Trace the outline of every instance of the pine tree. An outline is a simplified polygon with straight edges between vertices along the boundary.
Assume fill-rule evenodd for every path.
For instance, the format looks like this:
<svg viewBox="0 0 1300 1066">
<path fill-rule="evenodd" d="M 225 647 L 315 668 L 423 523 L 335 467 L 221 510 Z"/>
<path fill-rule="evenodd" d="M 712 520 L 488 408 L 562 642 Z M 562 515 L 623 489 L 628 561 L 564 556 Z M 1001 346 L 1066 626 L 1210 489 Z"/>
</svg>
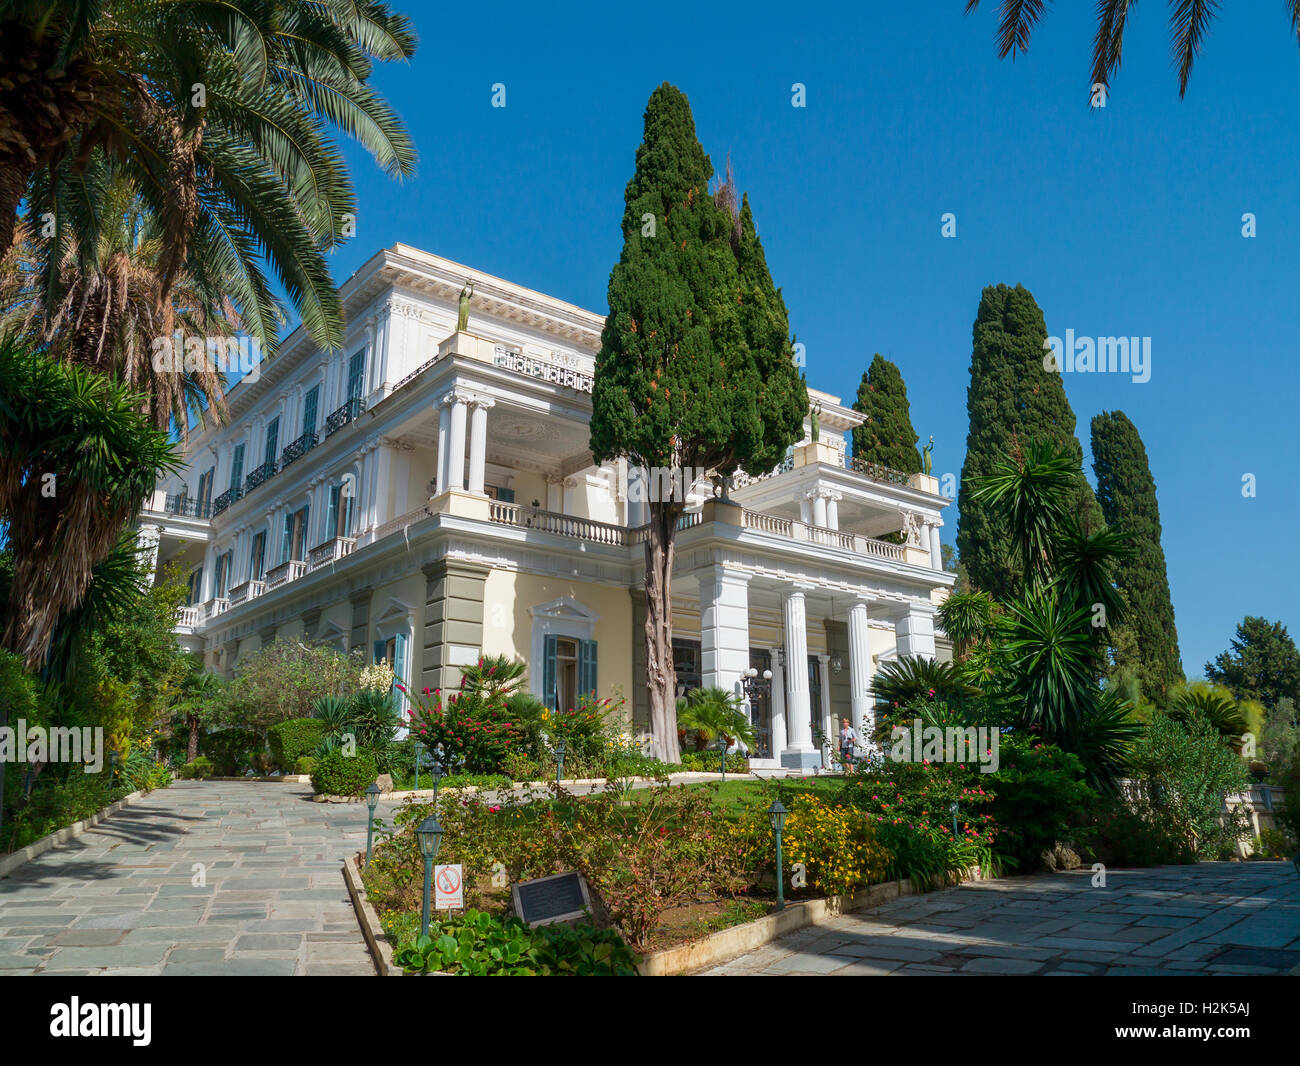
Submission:
<svg viewBox="0 0 1300 1066">
<path fill-rule="evenodd" d="M 1008 534 L 990 508 L 971 499 L 970 477 L 991 474 L 996 464 L 1008 454 L 1019 455 L 1034 441 L 1065 447 L 1076 462 L 1082 463 L 1082 449 L 1075 435 L 1075 417 L 1066 396 L 1060 374 L 1044 368 L 1047 333 L 1043 314 L 1028 289 L 1001 284 L 984 288 L 974 326 L 968 397 L 969 431 L 958 499 L 960 518 L 956 546 L 973 586 L 1003 600 L 1010 599 L 1019 587 L 1018 565 L 1008 558 Z M 1094 531 L 1102 525 L 1101 511 L 1081 469 L 1072 510 L 1085 530 Z"/>
<path fill-rule="evenodd" d="M 863 376 L 852 408 L 867 416 L 867 421 L 852 430 L 854 456 L 909 474 L 918 473 L 922 468 L 921 458 L 916 446 L 919 438 L 912 425 L 905 383 L 896 365 L 877 353 Z"/>
<path fill-rule="evenodd" d="M 1237 627 L 1230 649 L 1219 654 L 1213 661 L 1206 664 L 1205 673 L 1209 680 L 1227 687 L 1235 698 L 1257 700 L 1270 709 L 1276 708 L 1285 700 L 1300 701 L 1300 653 L 1284 625 L 1255 616 L 1247 616 Z"/>
<path fill-rule="evenodd" d="M 679 90 L 665 82 L 651 94 L 644 116 L 644 137 L 636 156 L 636 169 L 625 190 L 622 256 L 611 272 L 608 292 L 609 309 L 596 362 L 590 447 L 597 463 L 624 455 L 632 465 L 649 469 L 651 486 L 662 485 L 661 472 L 701 468 L 726 477 L 738 469 L 769 471 L 801 436 L 808 403 L 803 379 L 795 368 L 786 307 L 770 276 L 746 198 L 736 211 L 734 195 L 711 197 L 708 187 L 714 169 L 698 141 L 688 101 Z M 655 493 L 649 499 L 650 519 L 646 537 L 647 681 L 654 754 L 665 761 L 678 762 L 674 676 L 671 652 L 671 578 L 677 522 L 685 507 L 684 493 Z"/>
<path fill-rule="evenodd" d="M 1091 421 L 1091 444 L 1098 500 L 1107 525 L 1129 535 L 1133 553 L 1118 562 L 1114 577 L 1128 609 L 1126 616 L 1112 642 L 1115 668 L 1134 673 L 1145 699 L 1161 704 L 1170 687 L 1185 680 L 1179 652 L 1174 614 L 1161 539 L 1161 526 L 1155 486 L 1144 445 L 1136 428 L 1122 411 L 1098 413 Z"/>
</svg>

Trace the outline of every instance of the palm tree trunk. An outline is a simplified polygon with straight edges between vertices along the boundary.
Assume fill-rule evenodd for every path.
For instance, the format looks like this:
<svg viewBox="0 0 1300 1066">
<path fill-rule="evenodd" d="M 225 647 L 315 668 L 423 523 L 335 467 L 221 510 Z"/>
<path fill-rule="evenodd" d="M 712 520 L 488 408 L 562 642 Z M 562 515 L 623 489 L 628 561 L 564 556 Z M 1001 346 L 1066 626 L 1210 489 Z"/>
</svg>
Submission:
<svg viewBox="0 0 1300 1066">
<path fill-rule="evenodd" d="M 189 733 L 187 747 L 187 763 L 193 761 L 197 756 L 198 752 L 200 723 L 198 717 L 191 715 L 188 720 L 189 728 Z"/>
</svg>

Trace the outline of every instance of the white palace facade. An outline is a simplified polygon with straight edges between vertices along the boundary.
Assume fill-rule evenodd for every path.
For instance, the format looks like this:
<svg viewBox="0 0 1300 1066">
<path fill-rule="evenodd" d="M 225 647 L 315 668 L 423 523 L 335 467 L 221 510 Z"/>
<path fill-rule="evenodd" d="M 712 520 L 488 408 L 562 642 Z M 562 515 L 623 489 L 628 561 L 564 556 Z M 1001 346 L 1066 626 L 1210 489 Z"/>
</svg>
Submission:
<svg viewBox="0 0 1300 1066">
<path fill-rule="evenodd" d="M 648 705 L 644 683 L 644 482 L 624 461 L 594 464 L 589 448 L 592 376 L 603 316 L 401 244 L 375 254 L 340 290 L 348 322 L 345 347 L 326 355 L 298 328 L 271 361 L 228 391 L 229 419 L 191 433 L 181 471 L 160 481 L 140 520 L 140 535 L 155 553 L 157 571 L 175 565 L 190 587 L 177 635 L 214 670 L 228 676 L 249 653 L 279 638 L 321 643 L 389 661 L 409 688 L 455 687 L 461 665 L 498 653 L 527 661 L 532 691 L 552 705 L 573 706 L 580 692 L 627 696 L 633 730 L 647 729 Z M 871 713 L 871 679 L 881 662 L 897 655 L 949 656 L 934 615 L 955 580 L 942 568 L 939 530 L 947 500 L 929 475 L 903 475 L 846 457 L 846 434 L 863 418 L 832 395 L 809 389 L 821 431 L 793 447 L 778 470 L 735 478 L 728 499 L 715 496 L 707 479 L 694 486 L 678 536 L 672 594 L 677 687 L 718 686 L 744 694 L 759 739 L 758 766 L 818 766 L 845 716 L 860 728 Z M 457 297 L 468 279 L 475 284 L 467 328 L 457 331 Z"/>
</svg>

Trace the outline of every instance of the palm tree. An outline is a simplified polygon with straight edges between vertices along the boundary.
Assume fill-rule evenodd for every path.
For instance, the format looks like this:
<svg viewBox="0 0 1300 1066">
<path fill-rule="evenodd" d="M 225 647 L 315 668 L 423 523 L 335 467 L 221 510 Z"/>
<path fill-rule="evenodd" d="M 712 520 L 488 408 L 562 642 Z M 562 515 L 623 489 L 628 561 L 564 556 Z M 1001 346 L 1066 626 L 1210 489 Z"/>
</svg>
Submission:
<svg viewBox="0 0 1300 1066">
<path fill-rule="evenodd" d="M 330 136 L 336 129 L 358 140 L 392 177 L 412 174 L 416 155 L 408 133 L 392 109 L 369 83 L 375 61 L 408 59 L 416 44 L 409 21 L 378 0 L 225 0 L 221 3 L 164 3 L 148 0 L 9 0 L 0 20 L 0 253 L 12 245 L 19 205 L 42 180 L 49 181 L 56 201 L 80 179 L 98 151 L 129 178 L 164 237 L 157 265 L 157 312 L 164 336 L 171 334 L 172 294 L 197 234 L 224 247 L 224 263 L 242 277 L 244 294 L 269 288 L 260 263 L 265 256 L 315 342 L 328 349 L 342 342 L 342 309 L 323 256 L 343 238 L 357 206 L 341 153 Z M 68 225 L 55 211 L 56 229 Z M 253 314 L 236 295 L 242 314 Z M 261 337 L 269 350 L 275 337 Z"/>
<path fill-rule="evenodd" d="M 177 468 L 178 454 L 165 432 L 153 428 L 139 409 L 140 397 L 93 371 L 56 361 L 6 335 L 0 338 L 0 520 L 7 524 L 7 536 L 14 549 L 14 565 L 0 646 L 21 656 L 29 670 L 40 668 L 60 616 L 75 610 L 86 595 L 97 564 L 108 556 L 158 477 Z"/>
<path fill-rule="evenodd" d="M 1217 12 L 1218 0 L 1170 0 L 1170 26 L 1171 50 L 1178 68 L 1180 98 L 1185 96 L 1194 60 L 1200 55 L 1210 23 Z M 1130 10 L 1135 6 L 1135 0 L 1097 0 L 1097 28 L 1094 38 L 1091 80 L 1093 84 L 1109 85 L 1111 77 L 1121 64 L 1123 38 Z M 1001 0 L 1001 14 L 997 37 L 998 58 L 1026 51 L 1032 31 L 1047 8 L 1046 0 Z M 1288 0 L 1287 6 L 1293 38 L 1300 32 L 1300 1 Z M 965 10 L 967 15 L 978 8 L 980 0 L 967 0 Z"/>
<path fill-rule="evenodd" d="M 201 726 L 211 715 L 217 697 L 224 685 L 224 681 L 215 674 L 202 668 L 201 660 L 195 664 L 196 668 L 186 679 L 182 687 L 183 697 L 180 707 L 188 727 L 188 737 L 185 762 L 191 762 L 197 757 Z"/>
<path fill-rule="evenodd" d="M 728 749 L 738 742 L 752 749 L 756 743 L 752 727 L 741 706 L 740 697 L 720 687 L 693 689 L 677 701 L 677 718 L 679 730 L 694 731 L 696 735 L 696 750 L 701 751 L 712 741 L 721 738 Z"/>
<path fill-rule="evenodd" d="M 174 424 L 184 440 L 192 420 L 201 425 L 209 411 L 219 421 L 225 417 L 225 374 L 211 361 L 174 367 L 154 365 L 156 341 L 170 338 L 160 307 L 165 236 L 124 174 L 97 152 L 78 182 L 58 183 L 60 198 L 47 181 L 35 181 L 27 217 L 40 218 L 47 210 L 65 218 L 64 241 L 40 239 L 30 221 L 19 222 L 14 244 L 0 262 L 0 327 L 14 327 L 46 347 L 49 354 L 105 373 L 143 396 L 143 409 L 157 429 Z M 193 232 L 186 264 L 171 285 L 171 325 L 184 336 L 234 338 L 244 319 L 237 307 L 245 307 L 256 332 L 275 334 L 285 318 L 280 301 L 271 292 L 241 288 L 246 279 L 228 260 L 225 247 L 204 223 Z"/>
</svg>

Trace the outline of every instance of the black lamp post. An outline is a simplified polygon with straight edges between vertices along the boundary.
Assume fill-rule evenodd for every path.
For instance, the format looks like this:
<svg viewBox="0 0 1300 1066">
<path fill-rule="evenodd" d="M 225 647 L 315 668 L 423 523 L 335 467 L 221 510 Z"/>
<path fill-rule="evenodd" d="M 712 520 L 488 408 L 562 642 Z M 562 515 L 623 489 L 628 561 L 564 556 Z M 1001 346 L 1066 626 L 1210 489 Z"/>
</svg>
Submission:
<svg viewBox="0 0 1300 1066">
<path fill-rule="evenodd" d="M 782 846 L 782 831 L 788 812 L 777 798 L 768 810 L 773 825 L 775 837 L 777 890 L 776 910 L 783 910 L 785 905 L 784 896 Z"/>
<path fill-rule="evenodd" d="M 439 850 L 443 830 L 435 814 L 423 820 L 416 831 L 420 851 L 424 861 L 423 903 L 421 925 L 421 936 L 427 936 L 429 932 L 430 918 L 431 888 L 433 873 L 433 865 Z"/>
<path fill-rule="evenodd" d="M 726 779 L 726 759 L 729 746 L 728 739 L 725 735 L 719 734 L 719 740 L 721 755 L 721 783 L 725 785 Z"/>
<path fill-rule="evenodd" d="M 440 782 L 444 774 L 444 767 L 441 761 L 435 760 L 431 767 L 431 772 L 433 779 L 433 799 L 435 812 L 437 809 L 438 794 Z"/>
<path fill-rule="evenodd" d="M 368 810 L 367 844 L 365 866 L 369 866 L 371 858 L 373 835 L 374 813 L 381 791 L 375 781 L 365 790 L 365 800 Z"/>
<path fill-rule="evenodd" d="M 564 741 L 562 739 L 557 741 L 554 748 L 557 759 L 557 786 L 561 783 L 563 776 L 564 761 L 567 749 Z"/>
<path fill-rule="evenodd" d="M 420 770 L 426 756 L 426 750 L 422 747 L 418 747 L 416 751 L 414 766 L 415 779 L 414 788 L 415 792 L 419 790 L 419 776 Z"/>
</svg>

